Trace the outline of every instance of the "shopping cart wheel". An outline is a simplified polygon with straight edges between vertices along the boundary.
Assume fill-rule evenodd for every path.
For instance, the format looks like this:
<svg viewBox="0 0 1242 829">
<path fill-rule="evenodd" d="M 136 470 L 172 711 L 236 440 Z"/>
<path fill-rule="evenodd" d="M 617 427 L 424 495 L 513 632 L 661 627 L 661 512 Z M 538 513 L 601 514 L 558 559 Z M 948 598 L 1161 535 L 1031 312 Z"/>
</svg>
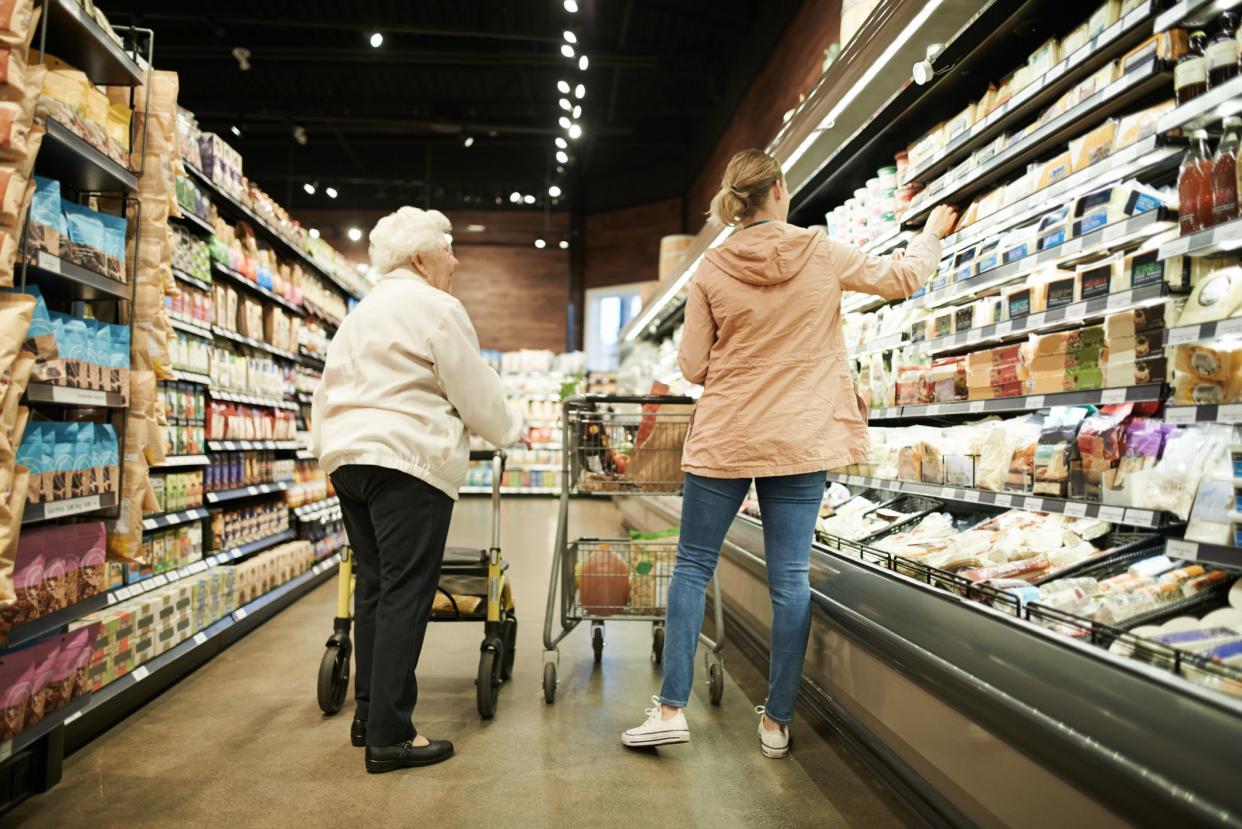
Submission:
<svg viewBox="0 0 1242 829">
<path fill-rule="evenodd" d="M 714 660 L 709 663 L 708 671 L 709 675 L 709 696 L 710 700 L 713 705 L 720 705 L 722 699 L 724 687 L 724 676 L 722 663 L 718 660 Z"/>
<path fill-rule="evenodd" d="M 596 664 L 601 664 L 604 646 L 604 632 L 603 623 L 597 622 L 592 624 L 592 645 L 594 653 L 594 660 Z"/>
<path fill-rule="evenodd" d="M 665 631 L 662 625 L 656 624 L 653 630 L 652 657 L 653 661 L 657 666 L 662 664 L 665 639 Z"/>
<path fill-rule="evenodd" d="M 506 680 L 511 679 L 515 660 L 515 649 L 518 625 L 515 614 L 511 610 L 503 621 L 502 630 L 502 639 L 504 647 L 501 669 L 501 679 Z"/>
<path fill-rule="evenodd" d="M 477 707 L 480 716 L 484 719 L 490 719 L 495 715 L 501 682 L 500 670 L 503 657 L 494 647 L 485 647 L 481 652 L 476 685 Z"/>
<path fill-rule="evenodd" d="M 546 704 L 551 704 L 555 701 L 557 686 L 557 672 L 555 664 L 549 662 L 544 664 L 543 678 L 542 682 L 545 700 Z"/>
<path fill-rule="evenodd" d="M 318 703 L 322 711 L 328 715 L 334 715 L 341 710 L 348 689 L 350 674 L 350 652 L 348 647 L 338 644 L 331 644 L 326 649 L 321 660 L 318 681 Z"/>
</svg>

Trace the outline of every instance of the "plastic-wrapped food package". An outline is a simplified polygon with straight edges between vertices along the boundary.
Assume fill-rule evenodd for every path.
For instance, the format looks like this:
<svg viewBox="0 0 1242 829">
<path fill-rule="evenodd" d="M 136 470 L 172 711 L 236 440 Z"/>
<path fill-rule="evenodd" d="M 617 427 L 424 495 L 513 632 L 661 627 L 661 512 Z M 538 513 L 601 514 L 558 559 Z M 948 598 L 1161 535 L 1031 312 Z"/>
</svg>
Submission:
<svg viewBox="0 0 1242 829">
<path fill-rule="evenodd" d="M 1028 422 L 1028 428 L 1017 430 L 1012 435 L 1012 453 L 1009 459 L 1003 487 L 1007 491 L 1026 492 L 1033 491 L 1035 455 L 1038 444 L 1039 436 L 1043 429 L 1043 415 L 1033 414 Z"/>
<path fill-rule="evenodd" d="M 1234 510 L 1235 500 L 1234 483 L 1231 477 L 1213 477 L 1203 479 L 1199 484 L 1185 532 L 1185 539 L 1193 541 L 1226 545 L 1231 544 L 1231 530 L 1230 513 Z"/>
<path fill-rule="evenodd" d="M 1173 429 L 1160 421 L 1147 418 L 1133 418 L 1126 429 L 1124 454 L 1118 465 L 1114 488 L 1121 489 L 1126 486 L 1130 477 L 1155 466 L 1163 450 L 1166 436 Z"/>
<path fill-rule="evenodd" d="M 1115 470 L 1123 454 L 1126 422 L 1133 410 L 1132 404 L 1104 407 L 1084 420 L 1079 429 L 1077 441 L 1082 467 L 1081 488 L 1071 493 L 1074 497 L 1095 501 L 1101 500 L 1104 489 L 1113 487 Z"/>
<path fill-rule="evenodd" d="M 1066 497 L 1072 460 L 1077 454 L 1077 438 L 1079 426 L 1088 414 L 1087 409 L 1080 407 L 1053 407 L 1045 421 L 1034 454 L 1034 493 L 1061 497 Z"/>
<path fill-rule="evenodd" d="M 1195 494 L 1206 470 L 1216 471 L 1225 476 L 1229 475 L 1229 462 L 1228 449 L 1232 435 L 1232 427 L 1214 424 L 1186 427 L 1175 431 L 1166 442 L 1161 459 L 1155 466 L 1141 491 L 1142 507 L 1174 513 L 1183 521 L 1188 519 Z"/>
</svg>

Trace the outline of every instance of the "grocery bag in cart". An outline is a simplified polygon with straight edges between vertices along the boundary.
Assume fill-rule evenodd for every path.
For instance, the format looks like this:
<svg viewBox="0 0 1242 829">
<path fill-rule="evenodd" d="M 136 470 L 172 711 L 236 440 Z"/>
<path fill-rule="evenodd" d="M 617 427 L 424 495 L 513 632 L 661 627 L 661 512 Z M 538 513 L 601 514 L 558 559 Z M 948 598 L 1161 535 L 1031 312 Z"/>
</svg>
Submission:
<svg viewBox="0 0 1242 829">
<path fill-rule="evenodd" d="M 648 403 L 643 405 L 643 418 L 634 441 L 634 447 L 624 477 L 635 483 L 641 491 L 652 493 L 664 492 L 677 493 L 681 491 L 684 475 L 681 466 L 683 444 L 688 434 L 694 409 L 693 405 L 665 403 Z"/>
<path fill-rule="evenodd" d="M 647 533 L 631 530 L 630 535 L 633 542 L 629 581 L 629 605 L 632 613 L 656 615 L 668 607 L 668 589 L 674 567 L 680 528 L 675 527 L 666 530 Z"/>
</svg>

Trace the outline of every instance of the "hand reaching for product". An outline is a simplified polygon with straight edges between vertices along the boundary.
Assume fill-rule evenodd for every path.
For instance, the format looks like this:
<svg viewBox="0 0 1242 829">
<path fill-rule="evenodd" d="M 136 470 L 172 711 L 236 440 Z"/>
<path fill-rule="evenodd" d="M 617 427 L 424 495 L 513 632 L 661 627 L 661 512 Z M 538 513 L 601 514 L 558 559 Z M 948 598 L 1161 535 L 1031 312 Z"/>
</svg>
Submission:
<svg viewBox="0 0 1242 829">
<path fill-rule="evenodd" d="M 533 447 L 533 442 L 530 428 L 528 427 L 524 429 L 519 437 L 518 442 L 528 450 Z"/>
<path fill-rule="evenodd" d="M 958 217 L 958 212 L 956 208 L 948 205 L 939 205 L 932 210 L 925 225 L 924 230 L 931 233 L 942 239 L 951 233 L 956 225 Z"/>
</svg>

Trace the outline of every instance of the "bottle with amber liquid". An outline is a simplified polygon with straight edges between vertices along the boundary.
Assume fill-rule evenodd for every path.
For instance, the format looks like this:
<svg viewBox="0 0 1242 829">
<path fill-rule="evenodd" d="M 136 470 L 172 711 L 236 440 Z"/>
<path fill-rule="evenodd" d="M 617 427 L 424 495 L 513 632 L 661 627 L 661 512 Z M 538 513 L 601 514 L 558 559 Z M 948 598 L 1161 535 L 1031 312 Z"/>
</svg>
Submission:
<svg viewBox="0 0 1242 829">
<path fill-rule="evenodd" d="M 1201 95 L 1208 90 L 1208 67 L 1205 52 L 1208 40 L 1206 34 L 1201 31 L 1196 31 L 1189 36 L 1189 49 L 1174 67 L 1174 80 L 1176 104 L 1180 106 Z"/>
<path fill-rule="evenodd" d="M 1224 120 L 1224 133 L 1213 159 L 1212 176 L 1212 212 L 1213 224 L 1219 224 L 1239 218 L 1237 157 L 1239 146 L 1239 132 L 1242 128 L 1242 118 L 1230 117 Z"/>
<path fill-rule="evenodd" d="M 1207 60 L 1209 88 L 1215 89 L 1239 74 L 1240 43 L 1237 39 L 1238 16 L 1231 12 L 1224 12 L 1218 22 L 1219 30 L 1217 34 L 1206 47 L 1205 54 Z"/>
<path fill-rule="evenodd" d="M 1187 235 L 1210 227 L 1212 222 L 1212 156 L 1208 148 L 1208 138 L 1206 130 L 1196 130 L 1180 167 L 1178 179 L 1179 211 L 1179 225 L 1181 235 Z"/>
</svg>

